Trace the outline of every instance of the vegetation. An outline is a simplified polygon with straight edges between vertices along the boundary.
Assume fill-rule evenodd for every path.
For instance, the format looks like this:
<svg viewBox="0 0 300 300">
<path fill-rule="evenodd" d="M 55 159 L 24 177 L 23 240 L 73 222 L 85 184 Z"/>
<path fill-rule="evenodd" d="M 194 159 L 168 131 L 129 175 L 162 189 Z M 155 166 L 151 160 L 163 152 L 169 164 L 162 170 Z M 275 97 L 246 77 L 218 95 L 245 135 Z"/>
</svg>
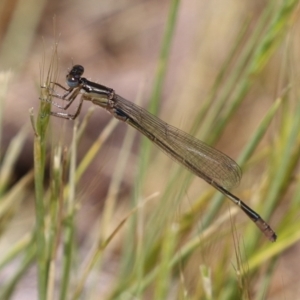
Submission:
<svg viewBox="0 0 300 300">
<path fill-rule="evenodd" d="M 14 167 L 29 129 L 22 129 L 12 140 L 2 160 L 0 175 L 0 213 L 1 235 L 6 236 L 10 222 L 28 189 L 30 182 L 34 179 L 35 191 L 35 226 L 16 243 L 7 247 L 0 257 L 0 272 L 12 263 L 16 265 L 15 272 L 6 277 L 0 288 L 1 299 L 10 299 L 19 282 L 33 265 L 37 267 L 38 273 L 37 281 L 39 299 L 99 299 L 99 281 L 105 288 L 101 299 L 267 299 L 280 254 L 300 239 L 298 211 L 300 206 L 300 193 L 297 172 L 300 149 L 299 144 L 300 108 L 294 67 L 291 63 L 287 37 L 292 32 L 298 1 L 284 1 L 279 5 L 274 1 L 270 1 L 254 29 L 242 28 L 211 90 L 210 95 L 199 103 L 190 133 L 214 146 L 236 116 L 237 112 L 278 50 L 282 52 L 282 77 L 278 87 L 278 94 L 246 143 L 237 160 L 243 171 L 252 184 L 248 188 L 244 185 L 235 192 L 272 225 L 278 236 L 276 243 L 270 243 L 242 212 L 209 186 L 202 184 L 201 180 L 163 156 L 149 141 L 143 138 L 140 145 L 135 184 L 132 193 L 124 203 L 117 202 L 135 134 L 132 129 L 128 129 L 109 188 L 102 213 L 97 223 L 91 229 L 91 238 L 79 244 L 76 234 L 76 217 L 84 196 L 78 189 L 78 184 L 93 162 L 103 144 L 112 133 L 118 121 L 113 120 L 100 132 L 98 138 L 78 163 L 77 149 L 91 115 L 92 110 L 79 122 L 75 120 L 71 145 L 68 150 L 60 144 L 52 145 L 49 151 L 48 135 L 51 105 L 49 90 L 53 89 L 58 73 L 58 54 L 56 41 L 50 60 L 44 59 L 41 69 L 41 99 L 39 112 L 30 111 L 34 137 L 34 169 L 13 185 L 9 186 Z M 149 107 L 151 113 L 158 114 L 175 29 L 180 9 L 178 0 L 172 0 Z M 164 188 L 153 194 L 147 194 L 146 183 L 153 174 L 154 166 L 165 173 Z M 0 96 L 5 97 L 8 74 L 3 74 Z M 191 198 L 188 192 L 195 182 L 200 182 L 196 197 Z M 45 185 L 46 163 L 48 159 L 50 168 L 49 186 Z M 112 269 L 114 273 L 106 280 L 102 275 Z"/>
</svg>

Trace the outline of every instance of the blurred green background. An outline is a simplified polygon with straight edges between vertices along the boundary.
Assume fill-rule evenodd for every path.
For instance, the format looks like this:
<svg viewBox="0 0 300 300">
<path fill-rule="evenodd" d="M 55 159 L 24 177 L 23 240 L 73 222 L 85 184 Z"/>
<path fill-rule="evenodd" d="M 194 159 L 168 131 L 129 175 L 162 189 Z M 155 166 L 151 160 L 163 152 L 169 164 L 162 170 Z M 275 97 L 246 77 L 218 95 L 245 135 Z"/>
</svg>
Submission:
<svg viewBox="0 0 300 300">
<path fill-rule="evenodd" d="M 299 292 L 297 274 L 299 267 L 298 159 L 299 99 L 298 83 L 299 73 L 299 14 L 298 1 L 167 1 L 106 0 L 70 1 L 14 1 L 2 0 L 0 4 L 0 55 L 1 147 L 2 169 L 0 173 L 2 197 L 0 251 L 3 256 L 0 266 L 0 292 L 3 299 L 297 299 Z M 28 111 L 32 106 L 35 118 L 39 123 L 40 87 L 44 80 L 55 43 L 57 72 L 55 80 L 64 85 L 65 75 L 74 63 L 84 65 L 86 78 L 112 88 L 121 96 L 151 111 L 165 121 L 211 144 L 240 163 L 244 173 L 240 186 L 232 191 L 261 214 L 278 234 L 278 241 L 271 245 L 243 214 L 218 196 L 206 183 L 180 168 L 166 156 L 150 146 L 123 123 L 116 126 L 76 185 L 73 234 L 71 267 L 64 267 L 64 217 L 59 217 L 59 208 L 52 216 L 51 201 L 58 202 L 49 188 L 55 175 L 53 164 L 57 144 L 62 151 L 71 148 L 74 122 L 51 118 L 46 138 L 45 204 L 46 210 L 43 223 L 46 262 L 41 262 L 38 250 L 29 247 L 39 241 L 35 231 L 38 226 L 32 173 L 34 162 L 33 151 L 34 135 Z M 77 148 L 77 166 L 85 158 L 90 148 L 112 118 L 97 106 L 88 122 Z M 84 271 L 91 251 L 97 248 L 94 260 L 87 280 Z M 268 114 L 271 122 L 264 128 L 258 127 Z M 66 186 L 70 177 L 67 170 L 60 185 Z M 47 244 L 52 233 L 58 239 L 56 245 Z M 118 227 L 129 213 L 126 230 Z M 81 121 L 91 105 L 86 103 L 80 116 Z M 116 235 L 103 246 L 103 242 L 116 228 Z M 62 228 L 48 229 L 59 220 Z M 257 145 L 252 139 L 255 133 L 258 137 Z M 149 197 L 150 202 L 137 209 Z M 255 147 L 246 155 L 246 148 Z M 280 97 L 282 104 L 275 102 Z"/>
</svg>

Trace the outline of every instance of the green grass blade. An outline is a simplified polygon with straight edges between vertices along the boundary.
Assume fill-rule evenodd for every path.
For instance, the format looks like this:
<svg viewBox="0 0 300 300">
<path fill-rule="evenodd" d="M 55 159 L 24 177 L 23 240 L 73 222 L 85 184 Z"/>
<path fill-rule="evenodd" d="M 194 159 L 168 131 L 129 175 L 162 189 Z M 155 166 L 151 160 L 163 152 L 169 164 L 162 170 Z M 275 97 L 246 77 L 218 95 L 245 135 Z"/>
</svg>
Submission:
<svg viewBox="0 0 300 300">
<path fill-rule="evenodd" d="M 69 174 L 69 187 L 68 200 L 66 204 L 67 215 L 64 222 L 65 226 L 63 229 L 64 242 L 63 243 L 64 251 L 63 262 L 61 283 L 60 290 L 60 295 L 59 299 L 62 300 L 67 299 L 69 291 L 70 279 L 72 268 L 74 264 L 73 258 L 73 254 L 75 243 L 74 237 L 75 227 L 74 218 L 76 210 L 75 207 L 76 175 L 77 142 L 77 121 L 75 124 L 73 131 L 73 138 L 71 148 L 71 156 Z"/>
</svg>

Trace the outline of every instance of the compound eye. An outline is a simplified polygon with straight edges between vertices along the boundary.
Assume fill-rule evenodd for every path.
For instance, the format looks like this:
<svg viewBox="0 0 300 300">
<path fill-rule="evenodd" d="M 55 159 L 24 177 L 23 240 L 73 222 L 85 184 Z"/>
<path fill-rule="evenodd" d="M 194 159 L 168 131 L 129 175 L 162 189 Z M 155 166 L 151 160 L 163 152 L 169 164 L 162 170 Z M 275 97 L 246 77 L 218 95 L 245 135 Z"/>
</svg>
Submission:
<svg viewBox="0 0 300 300">
<path fill-rule="evenodd" d="M 67 83 L 69 87 L 74 88 L 75 88 L 79 85 L 79 81 L 80 77 L 78 78 L 74 77 L 69 74 L 68 74 L 66 78 Z"/>
<path fill-rule="evenodd" d="M 79 65 L 74 65 L 68 74 L 67 73 L 66 79 L 68 86 L 72 88 L 76 88 L 80 83 L 81 77 L 84 72 L 84 70 L 83 66 Z"/>
</svg>

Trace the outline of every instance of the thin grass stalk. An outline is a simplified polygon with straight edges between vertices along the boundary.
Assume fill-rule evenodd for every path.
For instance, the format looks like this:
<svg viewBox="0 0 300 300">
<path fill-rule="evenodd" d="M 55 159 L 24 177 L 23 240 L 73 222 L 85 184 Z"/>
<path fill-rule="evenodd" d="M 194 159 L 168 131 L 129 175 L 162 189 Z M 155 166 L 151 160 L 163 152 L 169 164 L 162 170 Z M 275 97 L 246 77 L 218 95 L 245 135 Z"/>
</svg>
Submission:
<svg viewBox="0 0 300 300">
<path fill-rule="evenodd" d="M 172 276 L 169 267 L 169 262 L 173 256 L 177 244 L 178 232 L 179 226 L 175 222 L 170 229 L 166 230 L 166 233 L 162 242 L 163 242 L 161 249 L 159 264 L 159 268 L 156 280 L 154 286 L 154 299 L 167 299 L 169 292 L 169 287 L 171 286 Z"/>
<path fill-rule="evenodd" d="M 13 137 L 5 154 L 1 165 L 0 178 L 0 196 L 2 195 L 7 188 L 7 186 L 11 178 L 15 164 L 23 148 L 23 146 L 27 137 L 28 133 L 28 128 L 29 127 L 25 126 L 19 131 L 19 133 Z"/>
<path fill-rule="evenodd" d="M 54 150 L 54 154 L 52 166 L 52 170 L 50 186 L 50 194 L 49 215 L 50 219 L 49 223 L 49 240 L 48 244 L 50 256 L 50 264 L 48 281 L 47 300 L 53 299 L 55 292 L 55 286 L 57 261 L 57 252 L 59 245 L 61 233 L 61 228 L 63 221 L 63 182 L 64 176 L 63 176 L 65 168 L 63 151 L 60 145 Z"/>
<path fill-rule="evenodd" d="M 44 199 L 44 182 L 45 168 L 46 146 L 46 134 L 49 121 L 49 113 L 51 109 L 51 104 L 41 100 L 38 116 L 34 130 L 35 130 L 34 147 L 34 166 L 35 188 L 36 223 L 36 237 L 37 253 L 38 275 L 38 283 L 39 299 L 41 300 L 46 299 L 47 291 L 48 274 L 49 266 L 49 261 L 47 245 L 45 233 L 45 221 L 46 213 Z M 41 86 L 49 87 L 54 85 L 50 83 L 54 81 L 57 75 L 57 44 L 56 44 L 53 51 L 46 79 L 43 78 L 45 61 L 43 61 L 41 72 Z M 40 99 L 49 99 L 50 96 L 47 88 L 42 88 Z"/>
<path fill-rule="evenodd" d="M 25 194 L 26 188 L 32 183 L 33 179 L 33 171 L 31 171 L 28 173 L 20 179 L 18 183 L 17 183 L 4 195 L 2 197 L 0 204 L 0 218 L 4 218 L 6 214 L 10 211 L 12 207 L 16 207 L 20 202 L 23 198 L 19 195 Z"/>
<path fill-rule="evenodd" d="M 10 71 L 1 71 L 0 74 L 0 145 L 2 145 L 2 133 L 3 115 L 3 107 L 5 102 L 5 98 L 7 94 L 9 83 L 13 76 L 13 73 Z M 4 156 L 3 155 L 1 147 L 0 150 L 0 157 Z"/>
<path fill-rule="evenodd" d="M 4 254 L 1 256 L 0 265 L 0 269 L 2 269 L 10 263 L 19 256 L 24 253 L 29 246 L 34 242 L 33 235 L 34 234 L 30 233 L 21 238 L 18 242 L 11 246 L 10 250 L 9 252 Z"/>
<path fill-rule="evenodd" d="M 75 206 L 76 177 L 76 169 L 77 147 L 77 122 L 75 121 L 73 132 L 73 136 L 71 148 L 71 154 L 69 174 L 69 196 L 66 205 L 67 215 L 66 213 L 64 232 L 64 240 L 63 244 L 64 251 L 63 262 L 61 283 L 60 290 L 60 295 L 59 299 L 63 300 L 67 299 L 70 287 L 69 288 L 72 268 L 73 262 L 73 254 L 75 243 L 74 237 L 75 227 L 74 219 L 76 211 Z"/>
</svg>

